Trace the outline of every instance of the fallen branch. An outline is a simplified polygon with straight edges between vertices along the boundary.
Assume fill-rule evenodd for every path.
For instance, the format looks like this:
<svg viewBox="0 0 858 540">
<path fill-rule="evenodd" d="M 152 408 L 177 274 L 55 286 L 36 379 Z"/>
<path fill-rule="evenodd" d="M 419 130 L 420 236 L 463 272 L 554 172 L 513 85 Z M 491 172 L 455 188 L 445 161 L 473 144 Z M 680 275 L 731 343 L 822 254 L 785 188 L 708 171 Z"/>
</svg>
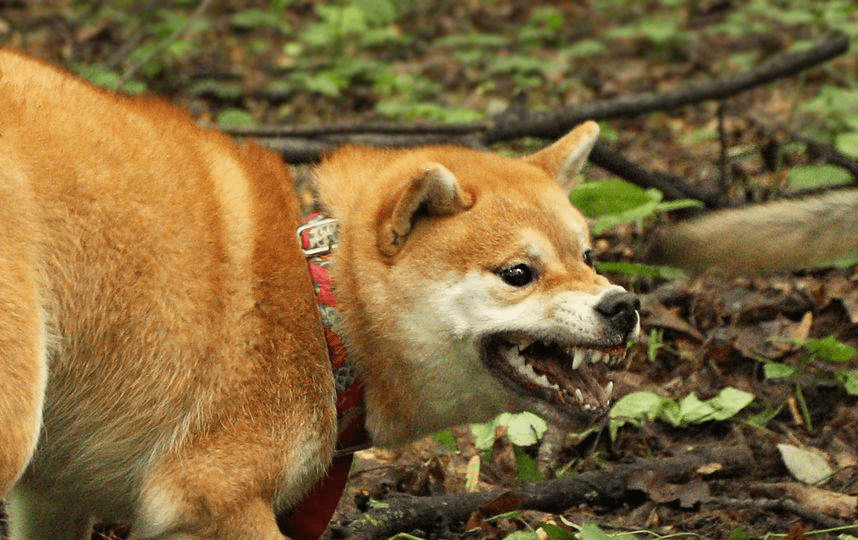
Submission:
<svg viewBox="0 0 858 540">
<path fill-rule="evenodd" d="M 313 127 L 286 127 L 240 128 L 228 130 L 231 134 L 256 138 L 262 143 L 278 150 L 293 164 L 317 160 L 325 152 L 346 143 L 359 143 L 398 147 L 446 142 L 478 146 L 525 137 L 555 138 L 584 120 L 604 120 L 633 117 L 655 111 L 670 110 L 682 106 L 709 100 L 725 99 L 752 88 L 799 72 L 824 62 L 848 50 L 849 40 L 844 34 L 834 34 L 802 52 L 784 54 L 754 68 L 730 75 L 690 84 L 685 87 L 662 93 L 649 93 L 591 102 L 556 111 L 530 113 L 517 110 L 515 114 L 502 114 L 490 121 L 461 124 L 434 124 L 430 123 L 406 124 L 381 122 L 362 124 L 353 123 Z"/>
<path fill-rule="evenodd" d="M 838 32 L 804 51 L 781 55 L 749 70 L 718 78 L 690 84 L 684 87 L 661 93 L 650 93 L 622 97 L 610 100 L 592 102 L 560 111 L 535 113 L 514 122 L 501 123 L 488 130 L 485 137 L 486 144 L 526 136 L 536 136 L 550 138 L 556 137 L 584 120 L 604 120 L 622 117 L 627 118 L 650 112 L 670 110 L 683 106 L 710 100 L 722 100 L 747 90 L 799 72 L 831 59 L 847 51 L 849 47 L 848 37 Z"/>
<path fill-rule="evenodd" d="M 483 515 L 487 516 L 516 509 L 529 509 L 558 513 L 582 503 L 603 506 L 619 506 L 637 489 L 629 486 L 639 483 L 643 475 L 678 481 L 711 473 L 719 477 L 733 477 L 748 474 L 755 465 L 754 457 L 746 446 L 727 447 L 701 447 L 681 456 L 662 458 L 615 466 L 612 470 L 587 472 L 568 478 L 550 480 L 539 484 L 528 485 L 514 491 L 502 493 L 495 492 L 460 494 L 433 497 L 397 496 L 384 501 L 384 507 L 371 509 L 350 525 L 349 537 L 370 539 L 387 537 L 417 529 L 427 532 L 448 524 L 462 524 L 473 512 L 483 510 Z"/>
<path fill-rule="evenodd" d="M 675 175 L 654 171 L 650 171 L 628 160 L 620 154 L 610 149 L 602 143 L 597 143 L 589 155 L 589 160 L 594 164 L 636 185 L 646 188 L 658 188 L 667 200 L 674 200 L 688 198 L 700 200 L 709 208 L 718 208 L 729 206 L 729 200 L 720 194 L 712 193 L 691 185 Z"/>
<path fill-rule="evenodd" d="M 516 106 L 514 113 L 501 114 L 491 121 L 462 124 L 406 124 L 381 122 L 360 124 L 354 123 L 313 127 L 288 127 L 240 128 L 229 130 L 234 135 L 256 138 L 260 143 L 277 151 L 290 163 L 298 164 L 316 161 L 325 153 L 345 144 L 362 144 L 385 147 L 409 147 L 431 144 L 458 144 L 474 147 L 484 147 L 492 143 L 528 136 L 546 138 L 557 137 L 585 119 L 604 120 L 634 116 L 660 110 L 669 110 L 685 105 L 713 99 L 724 99 L 756 86 L 793 74 L 826 61 L 848 50 L 849 43 L 846 35 L 834 34 L 803 52 L 784 54 L 750 70 L 693 84 L 665 93 L 651 93 L 592 102 L 558 111 L 529 113 Z M 710 208 L 730 206 L 725 197 L 690 185 L 678 177 L 667 173 L 648 171 L 599 143 L 589 157 L 593 163 L 637 185 L 658 188 L 668 200 L 691 198 L 701 200 Z"/>
</svg>

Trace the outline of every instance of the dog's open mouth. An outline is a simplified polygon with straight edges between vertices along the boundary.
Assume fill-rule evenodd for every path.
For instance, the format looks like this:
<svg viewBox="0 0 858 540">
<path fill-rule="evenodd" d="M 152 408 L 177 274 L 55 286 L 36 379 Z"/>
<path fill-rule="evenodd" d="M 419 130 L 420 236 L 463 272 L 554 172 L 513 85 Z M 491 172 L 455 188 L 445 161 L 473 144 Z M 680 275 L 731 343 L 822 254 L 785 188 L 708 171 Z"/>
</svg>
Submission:
<svg viewBox="0 0 858 540">
<path fill-rule="evenodd" d="M 481 342 L 483 362 L 500 380 L 518 394 L 532 398 L 547 404 L 566 421 L 578 425 L 590 423 L 607 412 L 612 399 L 613 383 L 609 378 L 609 369 L 620 364 L 625 356 L 626 348 L 625 343 L 608 346 L 589 346 L 538 339 L 515 333 L 500 333 L 486 337 Z"/>
</svg>

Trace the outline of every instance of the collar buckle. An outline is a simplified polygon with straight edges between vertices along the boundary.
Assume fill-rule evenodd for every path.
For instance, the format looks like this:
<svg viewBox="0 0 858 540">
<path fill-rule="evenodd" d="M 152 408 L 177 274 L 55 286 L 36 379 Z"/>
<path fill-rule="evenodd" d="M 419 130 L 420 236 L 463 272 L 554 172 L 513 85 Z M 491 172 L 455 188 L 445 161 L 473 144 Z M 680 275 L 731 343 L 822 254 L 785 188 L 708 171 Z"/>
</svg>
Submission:
<svg viewBox="0 0 858 540">
<path fill-rule="evenodd" d="M 337 246 L 337 239 L 339 227 L 336 219 L 331 217 L 326 217 L 322 214 L 318 214 L 310 218 L 296 229 L 296 234 L 300 248 L 305 258 L 309 258 L 318 257 L 330 254 Z"/>
</svg>

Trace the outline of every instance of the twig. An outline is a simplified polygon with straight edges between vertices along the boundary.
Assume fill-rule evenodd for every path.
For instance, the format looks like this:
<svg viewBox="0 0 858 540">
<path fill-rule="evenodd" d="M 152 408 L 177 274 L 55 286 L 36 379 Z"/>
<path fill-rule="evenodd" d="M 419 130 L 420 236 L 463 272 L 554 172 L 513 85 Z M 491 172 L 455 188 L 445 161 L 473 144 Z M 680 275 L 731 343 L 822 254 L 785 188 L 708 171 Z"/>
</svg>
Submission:
<svg viewBox="0 0 858 540">
<path fill-rule="evenodd" d="M 803 506 L 789 499 L 772 499 L 764 498 L 740 499 L 729 497 L 711 497 L 708 502 L 721 507 L 759 508 L 765 510 L 786 511 L 828 529 L 836 529 L 840 532 L 854 534 L 858 533 L 858 526 L 850 527 L 848 523 L 842 523 L 820 512 Z"/>
<path fill-rule="evenodd" d="M 491 507 L 493 511 L 485 511 L 485 515 L 517 509 L 531 509 L 552 512 L 561 512 L 582 503 L 611 506 L 621 505 L 627 496 L 631 479 L 642 474 L 653 475 L 663 478 L 691 478 L 702 466 L 716 463 L 720 466 L 719 477 L 745 475 L 754 467 L 754 458 L 746 446 L 728 447 L 702 447 L 680 456 L 642 461 L 638 463 L 618 466 L 611 470 L 586 472 L 570 478 L 556 479 L 533 485 L 528 485 L 514 491 L 502 493 L 497 492 L 471 493 L 430 497 L 396 496 L 385 501 L 385 508 L 374 508 L 351 526 L 351 538 L 385 538 L 418 528 L 431 531 L 438 524 L 461 523 L 475 510 Z"/>
<path fill-rule="evenodd" d="M 726 193 L 730 183 L 729 172 L 728 142 L 725 125 L 725 104 L 722 100 L 718 105 L 717 110 L 718 130 L 720 150 L 719 155 L 719 188 L 720 193 Z"/>
<path fill-rule="evenodd" d="M 689 184 L 677 176 L 666 173 L 650 171 L 628 160 L 620 154 L 610 149 L 602 143 L 596 143 L 588 159 L 596 165 L 630 182 L 642 187 L 659 189 L 667 200 L 673 200 L 687 198 L 701 200 L 708 208 L 720 208 L 730 205 L 729 201 L 722 195 L 705 191 Z"/>
</svg>

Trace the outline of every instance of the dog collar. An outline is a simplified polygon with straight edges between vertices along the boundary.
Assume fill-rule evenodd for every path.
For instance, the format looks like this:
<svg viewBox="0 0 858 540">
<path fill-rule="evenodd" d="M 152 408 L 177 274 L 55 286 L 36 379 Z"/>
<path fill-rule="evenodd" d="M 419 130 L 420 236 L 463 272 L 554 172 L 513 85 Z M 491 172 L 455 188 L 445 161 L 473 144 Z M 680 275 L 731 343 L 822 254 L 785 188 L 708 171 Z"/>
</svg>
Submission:
<svg viewBox="0 0 858 540">
<path fill-rule="evenodd" d="M 289 514 L 280 524 L 283 532 L 295 540 L 317 539 L 323 534 L 345 488 L 352 462 L 354 452 L 370 446 L 369 437 L 365 429 L 365 411 L 363 399 L 363 386 L 348 358 L 346 346 L 342 337 L 342 320 L 336 308 L 337 303 L 330 271 L 332 264 L 331 255 L 337 244 L 338 223 L 335 219 L 320 213 L 315 213 L 304 220 L 296 231 L 299 245 L 307 261 L 311 278 L 315 291 L 337 393 L 336 402 L 338 426 L 336 453 L 326 475 Z"/>
</svg>

